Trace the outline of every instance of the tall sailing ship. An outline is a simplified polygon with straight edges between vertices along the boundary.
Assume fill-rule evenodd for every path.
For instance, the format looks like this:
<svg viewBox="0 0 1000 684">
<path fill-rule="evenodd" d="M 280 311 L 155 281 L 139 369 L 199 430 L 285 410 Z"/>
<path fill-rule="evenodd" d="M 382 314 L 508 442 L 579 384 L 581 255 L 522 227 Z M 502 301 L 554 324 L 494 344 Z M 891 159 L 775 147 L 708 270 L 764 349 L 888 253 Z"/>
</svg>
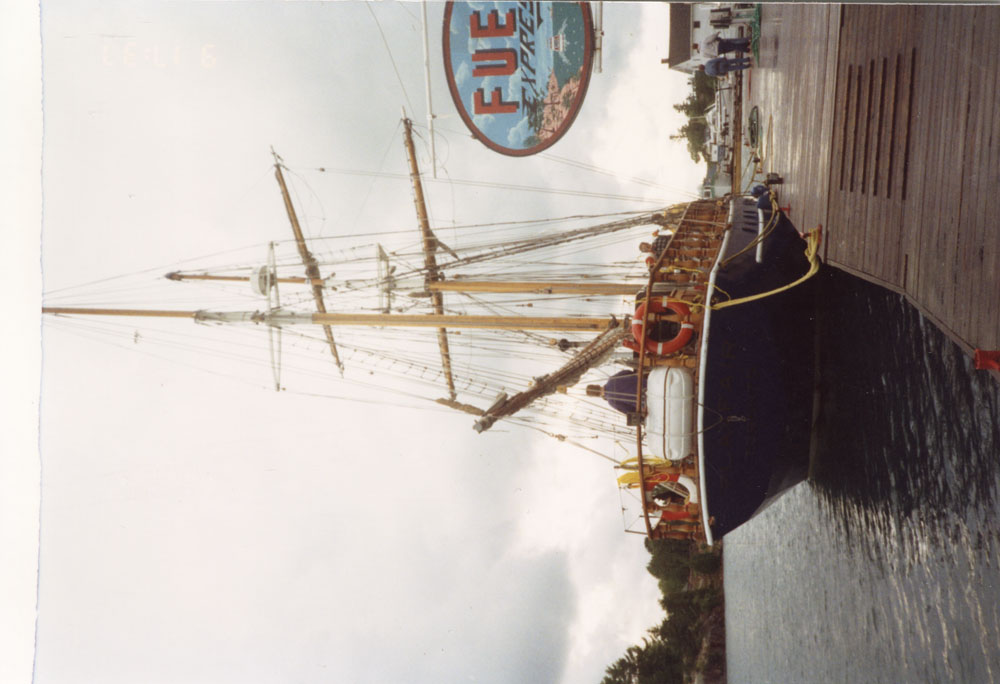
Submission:
<svg viewBox="0 0 1000 684">
<path fill-rule="evenodd" d="M 428 219 L 409 120 L 405 120 L 406 145 L 420 232 L 394 245 L 362 241 L 347 247 L 306 239 L 286 177 L 285 161 L 274 154 L 274 171 L 295 239 L 286 244 L 271 243 L 265 262 L 172 271 L 165 275 L 179 287 L 199 285 L 256 294 L 261 301 L 250 310 L 117 309 L 46 304 L 42 312 L 56 316 L 187 318 L 200 323 L 243 327 L 267 335 L 274 386 L 280 390 L 289 385 L 288 346 L 325 357 L 330 381 L 375 387 L 388 402 L 394 398 L 469 414 L 470 429 L 484 433 L 500 422 L 523 426 L 616 462 L 619 485 L 634 510 L 625 530 L 658 538 L 695 539 L 711 543 L 744 522 L 805 475 L 812 413 L 812 295 L 808 278 L 816 269 L 816 235 L 802 236 L 775 207 L 761 212 L 749 198 L 704 199 L 647 212 L 633 212 L 585 226 L 498 224 L 478 227 L 454 248 L 439 239 Z M 645 238 L 647 253 L 609 259 L 615 245 L 636 245 Z"/>
</svg>

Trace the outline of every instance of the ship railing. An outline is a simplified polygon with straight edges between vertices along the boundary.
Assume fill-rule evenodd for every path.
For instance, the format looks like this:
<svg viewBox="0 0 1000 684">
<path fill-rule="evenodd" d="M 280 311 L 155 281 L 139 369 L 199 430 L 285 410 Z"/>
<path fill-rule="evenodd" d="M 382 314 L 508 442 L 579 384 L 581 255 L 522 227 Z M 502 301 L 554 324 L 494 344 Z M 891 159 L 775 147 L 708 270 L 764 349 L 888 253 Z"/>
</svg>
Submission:
<svg viewBox="0 0 1000 684">
<path fill-rule="evenodd" d="M 694 327 L 694 341 L 672 354 L 660 357 L 646 353 L 646 338 L 651 327 L 652 307 L 646 307 L 638 348 L 638 367 L 644 372 L 653 366 L 662 365 L 688 368 L 695 376 L 694 380 L 700 386 L 705 367 L 696 365 L 706 338 L 704 325 L 707 315 L 709 270 L 716 267 L 731 218 L 727 207 L 719 200 L 698 200 L 689 204 L 680 218 L 668 243 L 659 254 L 654 255 L 645 292 L 648 300 L 655 292 L 706 310 L 686 317 Z M 702 515 L 666 520 L 671 511 L 652 501 L 647 479 L 658 470 L 657 465 L 647 462 L 642 446 L 643 431 L 641 421 L 636 428 L 636 457 L 642 517 L 646 535 L 652 538 L 675 536 L 686 538 L 710 538 L 709 520 L 705 508 L 702 443 L 699 435 L 693 480 L 697 489 Z M 642 406 L 642 383 L 637 383 L 636 406 Z M 664 320 L 678 320 L 677 316 L 663 315 Z M 698 424 L 701 424 L 701 408 L 699 399 Z M 656 524 L 650 519 L 656 517 Z"/>
</svg>

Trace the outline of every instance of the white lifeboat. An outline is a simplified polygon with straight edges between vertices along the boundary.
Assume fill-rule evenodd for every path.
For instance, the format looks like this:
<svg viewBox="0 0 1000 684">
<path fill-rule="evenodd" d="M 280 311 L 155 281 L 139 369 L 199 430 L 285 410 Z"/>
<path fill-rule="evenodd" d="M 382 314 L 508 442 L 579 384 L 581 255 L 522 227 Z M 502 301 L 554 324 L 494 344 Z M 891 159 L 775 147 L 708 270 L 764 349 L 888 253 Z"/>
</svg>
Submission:
<svg viewBox="0 0 1000 684">
<path fill-rule="evenodd" d="M 671 461 L 679 461 L 692 453 L 695 398 L 692 374 L 685 369 L 658 367 L 649 372 L 646 385 L 646 402 L 647 414 L 644 427 L 648 450 L 653 456 Z"/>
</svg>

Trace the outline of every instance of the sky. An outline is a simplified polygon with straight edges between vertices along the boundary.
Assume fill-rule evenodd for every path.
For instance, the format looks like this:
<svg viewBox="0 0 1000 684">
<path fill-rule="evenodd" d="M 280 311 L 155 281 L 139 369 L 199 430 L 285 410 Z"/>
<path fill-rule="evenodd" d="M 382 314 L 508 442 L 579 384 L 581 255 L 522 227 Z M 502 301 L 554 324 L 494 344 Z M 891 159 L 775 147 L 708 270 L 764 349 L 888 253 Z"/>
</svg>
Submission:
<svg viewBox="0 0 1000 684">
<path fill-rule="evenodd" d="M 23 390 L 4 404 L 24 416 L 21 429 L 3 431 L 3 545 L 17 562 L 4 563 L 3 681 L 70 682 L 247 682 L 260 681 L 423 682 L 598 682 L 605 668 L 663 618 L 641 537 L 623 533 L 614 473 L 608 462 L 520 430 L 501 429 L 476 437 L 466 415 L 361 405 L 269 391 L 267 377 L 241 378 L 230 359 L 164 358 L 137 339 L 112 345 L 46 322 L 37 338 L 26 334 L 7 355 Z M 287 237 L 287 222 L 270 166 L 272 145 L 291 167 L 404 171 L 398 130 L 402 107 L 422 126 L 426 110 L 418 4 L 409 3 L 75 2 L 43 2 L 39 16 L 22 15 L 20 27 L 41 39 L 3 78 L 20 86 L 20 157 L 42 182 L 14 186 L 42 240 L 22 239 L 5 300 L 20 292 L 59 291 L 124 273 L 145 272 L 195 256 Z M 679 201 L 689 199 L 704 173 L 670 136 L 683 122 L 670 105 L 687 97 L 686 79 L 663 66 L 668 30 L 665 4 L 608 4 L 604 8 L 605 55 L 574 126 L 543 158 L 501 157 L 470 138 L 450 102 L 440 55 L 441 4 L 428 5 L 439 175 Z M 307 229 L 328 235 L 382 225 L 414 227 L 412 195 L 406 182 L 331 174 L 315 189 L 326 214 Z M 460 223 L 535 211 L 581 213 L 630 209 L 637 203 L 545 195 L 517 201 L 486 189 L 463 190 L 427 180 L 432 219 Z M 39 298 L 14 297 L 30 332 Z M 426 131 L 421 128 L 420 163 L 430 169 Z"/>
</svg>

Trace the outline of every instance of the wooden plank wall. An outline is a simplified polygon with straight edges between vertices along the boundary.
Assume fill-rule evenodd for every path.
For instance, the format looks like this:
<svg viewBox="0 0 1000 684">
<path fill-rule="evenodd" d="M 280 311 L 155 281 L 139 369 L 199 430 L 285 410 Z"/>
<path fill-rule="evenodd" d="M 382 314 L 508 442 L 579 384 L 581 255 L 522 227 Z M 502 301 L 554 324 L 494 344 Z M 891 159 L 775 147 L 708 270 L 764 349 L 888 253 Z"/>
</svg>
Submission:
<svg viewBox="0 0 1000 684">
<path fill-rule="evenodd" d="M 839 7 L 839 32 L 828 32 L 837 43 L 835 71 L 822 60 L 812 65 L 813 78 L 821 83 L 830 79 L 824 73 L 836 73 L 835 84 L 825 83 L 833 98 L 830 122 L 820 126 L 812 116 L 782 119 L 777 145 L 787 140 L 798 160 L 775 153 L 789 182 L 782 190 L 784 202 L 792 204 L 791 220 L 809 219 L 799 228 L 811 228 L 814 209 L 802 191 L 808 184 L 787 176 L 805 174 L 826 179 L 825 208 L 817 213 L 826 229 L 825 259 L 832 264 L 904 293 L 927 315 L 966 348 L 1000 349 L 1000 72 L 1000 51 L 993 40 L 1000 34 L 1000 6 L 896 5 L 848 5 Z M 767 86 L 750 95 L 765 110 L 802 112 L 801 105 L 786 99 L 798 90 L 783 80 L 811 78 L 796 65 L 815 58 L 815 50 L 787 41 L 790 9 L 765 5 L 761 46 L 775 48 L 756 81 Z M 800 34 L 819 35 L 832 23 L 828 8 L 805 5 L 796 10 L 794 26 Z M 815 137 L 811 143 L 801 147 L 796 129 Z M 797 204 L 810 210 L 797 212 Z"/>
<path fill-rule="evenodd" d="M 825 220 L 828 165 L 816 163 L 817 158 L 829 158 L 829 121 L 834 106 L 836 39 L 841 8 L 837 5 L 812 5 L 792 3 L 762 6 L 762 31 L 758 67 L 745 72 L 744 121 L 754 105 L 759 106 L 762 126 L 762 147 L 764 171 L 775 171 L 785 178 L 783 205 L 792 205 L 791 215 L 801 228 L 812 228 Z"/>
</svg>

